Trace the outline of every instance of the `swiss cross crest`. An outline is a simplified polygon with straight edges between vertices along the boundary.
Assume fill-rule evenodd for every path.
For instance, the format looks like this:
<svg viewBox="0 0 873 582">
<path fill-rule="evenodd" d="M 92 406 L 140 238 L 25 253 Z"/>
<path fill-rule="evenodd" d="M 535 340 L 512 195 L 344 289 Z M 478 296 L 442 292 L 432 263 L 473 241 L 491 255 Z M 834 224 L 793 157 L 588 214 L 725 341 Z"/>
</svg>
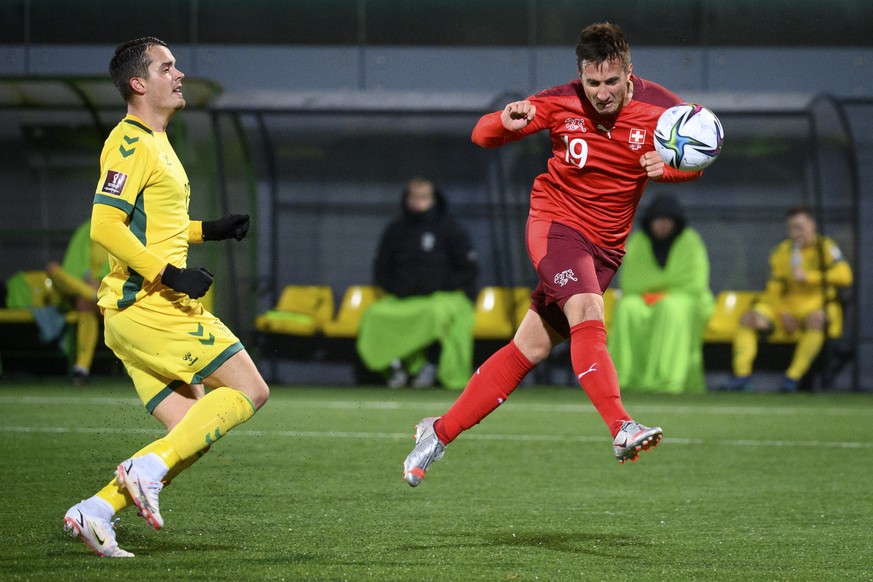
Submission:
<svg viewBox="0 0 873 582">
<path fill-rule="evenodd" d="M 628 141 L 632 150 L 636 150 L 640 149 L 645 142 L 646 138 L 646 130 L 637 128 L 631 128 Z"/>
<path fill-rule="evenodd" d="M 636 128 L 632 128 L 630 132 L 629 137 L 629 143 L 634 144 L 641 145 L 645 143 L 646 134 L 646 130 Z"/>
</svg>

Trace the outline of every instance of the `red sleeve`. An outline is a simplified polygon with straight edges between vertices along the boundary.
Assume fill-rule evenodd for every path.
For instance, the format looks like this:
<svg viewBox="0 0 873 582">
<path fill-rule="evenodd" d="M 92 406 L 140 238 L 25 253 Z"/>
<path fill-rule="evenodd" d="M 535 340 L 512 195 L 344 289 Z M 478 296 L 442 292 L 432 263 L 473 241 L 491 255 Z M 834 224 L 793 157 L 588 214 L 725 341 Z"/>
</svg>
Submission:
<svg viewBox="0 0 873 582">
<path fill-rule="evenodd" d="M 501 146 L 514 139 L 519 139 L 522 135 L 514 135 L 519 132 L 512 132 L 505 129 L 501 121 L 502 110 L 487 114 L 480 118 L 473 130 L 471 138 L 474 143 L 482 147 L 493 148 Z"/>
<path fill-rule="evenodd" d="M 703 170 L 693 171 L 686 171 L 678 170 L 664 163 L 664 172 L 662 176 L 654 181 L 658 182 L 677 183 L 693 181 L 701 177 L 703 173 Z"/>
<path fill-rule="evenodd" d="M 651 81 L 632 75 L 633 89 L 633 99 L 646 103 L 668 108 L 678 104 L 685 103 L 682 99 L 664 87 Z"/>
</svg>

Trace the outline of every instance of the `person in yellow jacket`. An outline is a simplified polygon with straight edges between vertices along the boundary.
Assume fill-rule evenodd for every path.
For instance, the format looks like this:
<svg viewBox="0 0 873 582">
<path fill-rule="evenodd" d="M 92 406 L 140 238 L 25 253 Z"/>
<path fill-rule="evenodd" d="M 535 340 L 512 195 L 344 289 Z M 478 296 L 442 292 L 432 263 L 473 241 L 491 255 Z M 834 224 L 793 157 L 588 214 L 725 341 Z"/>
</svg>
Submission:
<svg viewBox="0 0 873 582">
<path fill-rule="evenodd" d="M 766 289 L 759 301 L 741 317 L 740 326 L 733 340 L 733 376 L 724 388 L 731 390 L 743 390 L 749 386 L 760 334 L 771 334 L 778 330 L 798 336 L 796 348 L 791 362 L 783 378 L 781 388 L 784 393 L 797 391 L 798 384 L 822 349 L 826 334 L 839 335 L 841 319 L 836 296 L 837 289 L 852 285 L 853 273 L 836 243 L 829 237 L 818 234 L 814 214 L 807 205 L 799 205 L 790 209 L 786 216 L 789 238 L 780 243 L 770 255 L 770 275 Z"/>
<path fill-rule="evenodd" d="M 46 267 L 47 273 L 58 293 L 67 300 L 78 314 L 75 337 L 75 359 L 71 372 L 74 384 L 83 384 L 90 378 L 90 371 L 99 337 L 99 323 L 100 317 L 97 305 L 97 291 L 100 281 L 109 271 L 109 262 L 107 250 L 90 239 L 90 218 L 77 228 L 72 237 L 66 251 L 62 264 L 52 261 Z"/>
</svg>

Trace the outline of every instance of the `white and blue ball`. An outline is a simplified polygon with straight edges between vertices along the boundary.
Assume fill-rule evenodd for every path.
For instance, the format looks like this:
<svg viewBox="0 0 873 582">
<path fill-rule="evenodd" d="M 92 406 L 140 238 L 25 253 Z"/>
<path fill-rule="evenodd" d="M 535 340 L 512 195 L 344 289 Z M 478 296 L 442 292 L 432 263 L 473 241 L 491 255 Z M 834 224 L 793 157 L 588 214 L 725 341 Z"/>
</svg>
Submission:
<svg viewBox="0 0 873 582">
<path fill-rule="evenodd" d="M 664 111 L 657 122 L 654 139 L 655 148 L 665 163 L 674 168 L 685 171 L 696 171 L 705 168 L 713 163 L 721 151 L 724 135 L 723 127 L 714 113 L 701 105 L 687 103 L 674 106 Z"/>
</svg>

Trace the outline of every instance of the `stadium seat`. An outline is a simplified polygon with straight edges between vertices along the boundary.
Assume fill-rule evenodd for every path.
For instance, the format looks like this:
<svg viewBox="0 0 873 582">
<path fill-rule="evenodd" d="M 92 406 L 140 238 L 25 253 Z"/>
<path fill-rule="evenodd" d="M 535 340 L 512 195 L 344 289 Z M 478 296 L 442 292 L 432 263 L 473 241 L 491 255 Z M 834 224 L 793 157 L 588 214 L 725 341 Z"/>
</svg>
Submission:
<svg viewBox="0 0 873 582">
<path fill-rule="evenodd" d="M 621 290 L 616 290 L 610 287 L 605 290 L 603 294 L 604 306 L 604 325 L 607 330 L 609 327 L 615 304 L 617 300 L 621 295 Z"/>
<path fill-rule="evenodd" d="M 511 338 L 515 331 L 514 292 L 512 288 L 491 286 L 483 288 L 479 291 L 475 305 L 475 321 L 473 329 L 473 335 L 475 339 L 486 340 Z"/>
<path fill-rule="evenodd" d="M 513 298 L 514 322 L 515 330 L 520 325 L 530 308 L 532 290 L 524 286 L 519 286 L 512 289 Z M 603 293 L 604 305 L 604 318 L 607 329 L 615 301 L 620 295 L 620 291 L 609 288 Z"/>
<path fill-rule="evenodd" d="M 10 278 L 7 285 L 9 293 L 7 300 L 7 308 L 0 310 L 0 323 L 27 323 L 34 322 L 33 308 L 39 308 L 60 305 L 61 297 L 53 288 L 52 281 L 44 270 L 18 272 Z M 77 319 L 77 313 L 73 310 L 64 314 L 64 318 L 67 323 L 74 323 Z"/>
<path fill-rule="evenodd" d="M 518 286 L 513 288 L 514 309 L 515 319 L 515 328 L 518 328 L 529 310 L 531 302 L 531 294 L 532 290 L 528 287 L 524 286 Z"/>
<path fill-rule="evenodd" d="M 752 291 L 722 291 L 717 294 L 715 309 L 704 331 L 704 341 L 714 343 L 731 343 L 739 325 L 739 321 L 742 314 L 749 309 L 759 293 Z"/>
<path fill-rule="evenodd" d="M 304 336 L 311 336 L 322 330 L 325 323 L 332 319 L 334 308 L 332 291 L 329 286 L 305 286 L 289 285 L 284 288 L 275 308 L 257 316 L 255 323 L 256 329 L 263 332 Z"/>
<path fill-rule="evenodd" d="M 366 309 L 384 295 L 384 291 L 380 287 L 364 285 L 353 285 L 346 289 L 335 319 L 325 322 L 323 328 L 324 335 L 328 337 L 345 338 L 352 338 L 357 337 L 361 317 Z"/>
</svg>

